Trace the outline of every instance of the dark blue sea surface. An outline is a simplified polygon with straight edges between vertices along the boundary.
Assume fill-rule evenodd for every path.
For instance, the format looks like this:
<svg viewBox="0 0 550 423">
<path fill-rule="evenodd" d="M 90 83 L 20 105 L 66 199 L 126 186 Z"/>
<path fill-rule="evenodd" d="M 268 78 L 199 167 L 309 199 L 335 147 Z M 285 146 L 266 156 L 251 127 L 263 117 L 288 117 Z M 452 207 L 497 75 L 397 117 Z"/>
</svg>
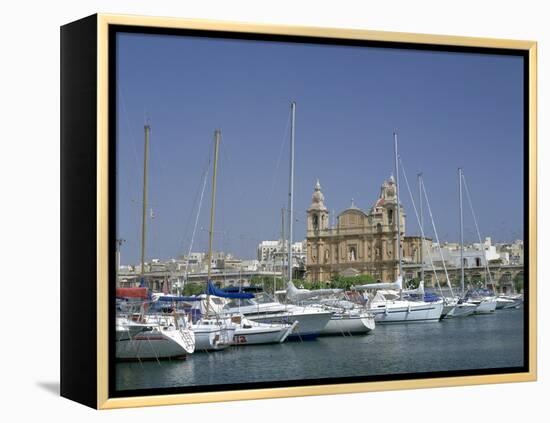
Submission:
<svg viewBox="0 0 550 423">
<path fill-rule="evenodd" d="M 523 309 L 497 310 L 494 314 L 472 316 L 431 323 L 418 323 L 387 325 L 379 325 L 368 336 L 322 337 L 314 341 L 238 347 L 232 347 L 224 351 L 192 354 L 185 360 L 121 363 L 116 364 L 116 390 L 143 389 L 253 382 L 277 381 L 354 376 L 391 375 L 407 373 L 513 367 L 524 366 L 523 343 Z"/>
</svg>

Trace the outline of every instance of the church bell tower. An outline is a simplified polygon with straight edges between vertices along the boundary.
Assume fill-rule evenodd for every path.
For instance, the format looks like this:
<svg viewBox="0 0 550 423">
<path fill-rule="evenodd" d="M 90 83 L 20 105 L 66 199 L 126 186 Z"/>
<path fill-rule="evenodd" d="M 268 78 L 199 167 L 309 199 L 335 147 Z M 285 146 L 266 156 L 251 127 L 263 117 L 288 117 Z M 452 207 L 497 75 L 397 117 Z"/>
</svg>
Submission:
<svg viewBox="0 0 550 423">
<path fill-rule="evenodd" d="M 307 210 L 307 225 L 308 233 L 321 231 L 324 230 L 329 229 L 329 213 L 327 208 L 324 204 L 324 196 L 321 190 L 319 180 L 317 180 L 314 191 L 312 197 L 312 202 L 310 206 Z"/>
</svg>

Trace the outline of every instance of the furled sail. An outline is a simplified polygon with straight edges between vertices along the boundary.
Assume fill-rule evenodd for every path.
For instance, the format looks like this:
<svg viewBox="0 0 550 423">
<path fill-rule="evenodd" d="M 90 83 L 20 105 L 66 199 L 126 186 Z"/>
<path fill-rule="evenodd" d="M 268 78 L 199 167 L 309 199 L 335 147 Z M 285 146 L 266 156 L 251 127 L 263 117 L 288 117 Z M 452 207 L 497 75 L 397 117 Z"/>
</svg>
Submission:
<svg viewBox="0 0 550 423">
<path fill-rule="evenodd" d="M 218 288 L 213 284 L 211 280 L 209 280 L 207 286 L 207 294 L 210 295 L 226 298 L 243 299 L 249 299 L 254 298 L 254 294 L 250 293 L 242 292 L 227 292 Z"/>
<path fill-rule="evenodd" d="M 153 301 L 170 302 L 190 302 L 201 301 L 201 298 L 197 296 L 179 296 L 171 295 L 153 294 L 152 297 Z"/>
<path fill-rule="evenodd" d="M 301 289 L 296 288 L 294 284 L 290 280 L 287 284 L 287 288 L 286 292 L 287 298 L 291 301 L 300 301 L 315 297 L 331 295 L 337 294 L 342 292 L 342 289 L 319 289 L 315 290 Z"/>
<path fill-rule="evenodd" d="M 373 283 L 356 286 L 352 287 L 357 290 L 384 289 L 397 290 L 401 290 L 402 288 L 402 277 L 398 277 L 398 278 L 395 282 L 391 283 Z"/>
</svg>

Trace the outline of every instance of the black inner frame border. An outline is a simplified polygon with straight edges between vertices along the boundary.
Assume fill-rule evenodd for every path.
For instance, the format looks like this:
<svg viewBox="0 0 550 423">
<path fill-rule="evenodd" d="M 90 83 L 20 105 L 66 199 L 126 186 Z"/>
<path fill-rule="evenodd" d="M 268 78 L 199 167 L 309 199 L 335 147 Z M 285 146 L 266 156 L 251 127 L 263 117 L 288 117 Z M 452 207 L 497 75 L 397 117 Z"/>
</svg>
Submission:
<svg viewBox="0 0 550 423">
<path fill-rule="evenodd" d="M 435 378 L 505 374 L 529 372 L 530 367 L 529 324 L 529 253 L 529 156 L 529 114 L 529 50 L 412 43 L 404 42 L 330 38 L 311 36 L 279 35 L 225 31 L 172 28 L 150 27 L 134 25 L 108 25 L 108 32 L 108 156 L 108 202 L 109 206 L 108 215 L 108 255 L 109 274 L 108 287 L 109 296 L 108 313 L 109 330 L 108 375 L 108 397 L 112 398 L 209 392 L 232 391 L 239 390 L 340 384 L 345 383 L 375 382 Z M 116 177 L 117 147 L 116 113 L 117 95 L 116 74 L 117 54 L 117 37 L 118 33 L 127 33 L 174 36 L 200 37 L 256 41 L 379 48 L 442 52 L 516 56 L 523 57 L 523 145 L 524 211 L 523 215 L 524 225 L 524 328 L 524 366 L 513 367 L 442 371 L 388 375 L 379 375 L 256 382 L 233 384 L 223 384 L 127 390 L 116 390 L 115 330 L 116 300 L 116 262 L 115 257 L 117 188 Z"/>
</svg>

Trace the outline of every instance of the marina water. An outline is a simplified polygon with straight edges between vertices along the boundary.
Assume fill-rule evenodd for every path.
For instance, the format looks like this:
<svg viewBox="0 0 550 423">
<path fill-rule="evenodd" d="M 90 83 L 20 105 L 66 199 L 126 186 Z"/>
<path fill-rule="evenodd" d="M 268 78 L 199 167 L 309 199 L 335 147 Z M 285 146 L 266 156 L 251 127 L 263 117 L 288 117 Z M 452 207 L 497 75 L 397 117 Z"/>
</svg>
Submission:
<svg viewBox="0 0 550 423">
<path fill-rule="evenodd" d="M 465 318 L 447 319 L 440 322 L 378 325 L 371 334 L 359 336 L 343 336 L 321 337 L 314 341 L 264 345 L 232 347 L 224 351 L 210 353 L 200 352 L 191 355 L 185 360 L 134 362 L 121 362 L 116 364 L 116 390 L 147 389 L 254 382 L 277 381 L 356 376 L 391 375 L 424 372 L 516 367 L 524 365 L 523 308 L 508 310 L 499 310 L 489 315 L 478 315 Z"/>
</svg>

